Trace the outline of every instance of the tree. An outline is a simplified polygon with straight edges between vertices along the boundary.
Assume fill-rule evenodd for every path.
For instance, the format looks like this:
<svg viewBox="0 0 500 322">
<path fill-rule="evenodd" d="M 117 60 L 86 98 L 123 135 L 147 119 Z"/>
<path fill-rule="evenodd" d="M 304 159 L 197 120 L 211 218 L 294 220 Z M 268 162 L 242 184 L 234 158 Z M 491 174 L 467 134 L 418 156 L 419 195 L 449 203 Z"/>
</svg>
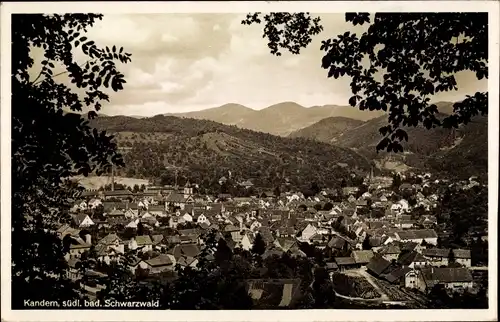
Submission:
<svg viewBox="0 0 500 322">
<path fill-rule="evenodd" d="M 458 89 L 455 74 L 467 70 L 475 73 L 477 79 L 488 78 L 488 13 L 377 13 L 373 15 L 368 13 L 346 13 L 345 20 L 355 26 L 368 23 L 369 27 L 359 36 L 348 31 L 333 38 L 322 41 L 321 50 L 325 52 L 321 66 L 328 71 L 327 76 L 337 78 L 346 76 L 351 78 L 351 88 L 353 96 L 349 100 L 349 104 L 362 110 L 380 110 L 388 113 L 388 124 L 378 129 L 383 138 L 377 146 L 377 151 L 382 150 L 403 152 L 401 141 L 408 141 L 408 135 L 402 127 L 423 125 L 427 130 L 436 127 L 453 128 L 469 123 L 473 117 L 479 114 L 486 115 L 488 111 L 488 92 L 477 92 L 472 96 L 467 96 L 460 102 L 453 103 L 454 111 L 452 115 L 439 119 L 437 105 L 431 103 L 431 96 L 435 94 Z M 311 43 L 311 37 L 318 34 L 323 30 L 319 17 L 312 18 L 308 13 L 272 13 L 266 14 L 255 13 L 249 14 L 241 24 L 265 23 L 263 35 L 267 39 L 271 54 L 281 55 L 280 48 L 296 54 Z M 364 64 L 367 59 L 370 65 Z"/>
<path fill-rule="evenodd" d="M 323 209 L 325 211 L 329 211 L 333 209 L 333 204 L 330 202 L 328 202 L 324 204 Z"/>
<path fill-rule="evenodd" d="M 12 72 L 11 76 L 12 90 L 12 286 L 12 307 L 22 307 L 23 299 L 59 301 L 76 298 L 75 287 L 65 276 L 67 265 L 63 258 L 64 254 L 60 240 L 56 237 L 57 220 L 65 213 L 81 190 L 65 179 L 77 175 L 87 175 L 93 171 L 102 175 L 112 164 L 123 165 L 122 158 L 116 151 L 116 144 L 112 141 L 113 137 L 90 127 L 85 118 L 73 112 L 82 112 L 84 107 L 89 111 L 85 116 L 89 119 L 95 118 L 101 107 L 101 101 L 110 98 L 102 89 L 110 87 L 115 91 L 123 90 L 124 76 L 116 69 L 116 60 L 125 63 L 130 61 L 130 54 L 123 52 L 123 48 L 100 48 L 82 34 L 103 15 L 87 14 L 74 14 L 56 15 L 36 14 L 22 15 L 12 15 Z M 40 71 L 36 77 L 30 76 L 29 69 L 34 65 L 33 47 L 44 52 Z M 71 50 L 80 48 L 88 59 L 85 63 L 75 61 Z M 63 75 L 69 80 L 66 85 L 57 81 Z M 71 113 L 63 113 L 63 108 L 68 109 Z M 85 94 L 74 91 L 75 87 Z"/>
<path fill-rule="evenodd" d="M 260 255 L 264 254 L 264 253 L 266 249 L 266 244 L 261 234 L 259 232 L 255 237 L 255 239 L 251 250 L 253 254 Z"/>
<path fill-rule="evenodd" d="M 232 251 L 227 244 L 226 240 L 224 238 L 220 238 L 218 242 L 216 250 L 214 255 L 216 263 L 219 265 L 221 265 L 225 264 L 232 259 L 233 253 L 232 255 Z"/>
<path fill-rule="evenodd" d="M 370 250 L 372 248 L 370 242 L 370 236 L 367 234 L 364 239 L 362 245 L 363 250 Z"/>
<path fill-rule="evenodd" d="M 313 292 L 314 302 L 314 308 L 320 309 L 321 308 L 330 308 L 334 304 L 335 298 L 335 294 L 332 283 L 329 279 L 329 275 L 324 267 L 319 267 L 314 270 Z"/>
</svg>

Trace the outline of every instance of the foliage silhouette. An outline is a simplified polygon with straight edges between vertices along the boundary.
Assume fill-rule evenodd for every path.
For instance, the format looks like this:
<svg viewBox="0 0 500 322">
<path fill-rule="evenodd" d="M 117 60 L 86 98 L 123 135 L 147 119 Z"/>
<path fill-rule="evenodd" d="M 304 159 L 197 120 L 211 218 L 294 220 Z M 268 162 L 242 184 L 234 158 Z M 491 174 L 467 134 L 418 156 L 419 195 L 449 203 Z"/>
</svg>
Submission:
<svg viewBox="0 0 500 322">
<path fill-rule="evenodd" d="M 22 308 L 23 299 L 42 300 L 62 300 L 73 299 L 77 296 L 74 285 L 66 277 L 66 264 L 61 241 L 55 234 L 56 228 L 80 190 L 65 178 L 76 175 L 86 175 L 94 171 L 100 174 L 113 163 L 122 165 L 122 159 L 116 152 L 116 146 L 111 136 L 90 127 L 85 119 L 77 114 L 64 112 L 62 108 L 81 113 L 84 108 L 88 110 L 87 119 L 95 118 L 101 107 L 101 101 L 109 98 L 102 87 L 118 91 L 123 89 L 124 77 L 117 69 L 116 61 L 124 63 L 131 61 L 129 54 L 120 49 L 99 48 L 93 41 L 87 40 L 83 33 L 103 16 L 92 14 L 79 14 L 51 15 L 39 14 L 17 15 L 12 16 L 12 130 L 12 308 Z M 32 48 L 42 49 L 44 53 L 41 70 L 35 78 L 28 73 L 34 64 Z M 73 50 L 81 49 L 88 59 L 83 65 L 73 59 Z M 66 75 L 72 86 L 57 82 L 59 75 Z M 79 93 L 75 88 L 83 90 L 84 94 Z"/>
<path fill-rule="evenodd" d="M 454 104 L 453 114 L 441 120 L 436 117 L 438 110 L 437 106 L 431 102 L 431 96 L 437 93 L 458 89 L 455 74 L 464 71 L 473 71 L 479 80 L 488 77 L 488 13 L 377 13 L 373 15 L 368 13 L 345 13 L 345 20 L 355 25 L 370 24 L 360 37 L 348 31 L 333 38 L 322 41 L 321 50 L 325 52 L 322 61 L 322 67 L 328 71 L 328 77 L 350 77 L 353 96 L 349 100 L 349 104 L 362 110 L 382 110 L 388 113 L 388 124 L 378 129 L 383 137 L 377 146 L 377 151 L 403 152 L 402 141 L 408 141 L 408 135 L 403 126 L 423 126 L 427 129 L 438 127 L 455 128 L 462 124 L 468 124 L 475 115 L 488 115 L 488 92 L 477 92 Z M 308 13 L 272 13 L 266 14 L 254 13 L 248 15 L 241 23 L 247 25 L 265 23 L 262 37 L 267 38 L 271 54 L 281 55 L 280 48 L 296 54 L 311 43 L 311 37 L 322 31 L 319 17 L 311 18 Z M 369 60 L 369 67 L 364 63 Z"/>
</svg>

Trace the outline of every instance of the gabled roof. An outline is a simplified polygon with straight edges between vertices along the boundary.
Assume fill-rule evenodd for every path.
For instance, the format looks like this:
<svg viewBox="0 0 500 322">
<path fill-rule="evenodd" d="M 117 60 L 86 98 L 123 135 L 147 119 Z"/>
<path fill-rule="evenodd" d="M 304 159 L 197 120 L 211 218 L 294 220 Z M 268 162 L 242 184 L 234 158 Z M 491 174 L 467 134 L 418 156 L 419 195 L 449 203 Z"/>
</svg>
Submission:
<svg viewBox="0 0 500 322">
<path fill-rule="evenodd" d="M 122 196 L 133 195 L 133 193 L 129 190 L 117 190 L 113 191 L 105 191 L 102 193 L 106 196 Z"/>
<path fill-rule="evenodd" d="M 338 266 L 352 265 L 356 264 L 355 259 L 352 257 L 335 257 L 335 262 L 336 262 Z"/>
<path fill-rule="evenodd" d="M 146 263 L 151 266 L 154 267 L 168 266 L 173 264 L 172 261 L 169 256 L 165 254 L 162 254 L 158 256 L 148 260 L 145 260 Z"/>
<path fill-rule="evenodd" d="M 401 254 L 399 258 L 398 257 L 398 262 L 399 264 L 408 266 L 412 263 L 417 262 L 427 262 L 427 260 L 419 253 L 415 251 L 411 251 L 411 252 Z"/>
<path fill-rule="evenodd" d="M 371 259 L 374 255 L 374 252 L 371 250 L 361 250 L 359 251 L 353 251 L 351 255 L 354 259 L 357 264 L 365 264 L 369 263 Z"/>
<path fill-rule="evenodd" d="M 175 192 L 171 191 L 165 199 L 166 202 L 174 202 L 172 203 L 181 202 L 185 202 L 186 200 L 182 194 Z"/>
<path fill-rule="evenodd" d="M 138 246 L 151 245 L 152 245 L 152 241 L 149 235 L 145 235 L 141 236 L 136 236 L 135 238 Z"/>
<path fill-rule="evenodd" d="M 409 272 L 412 270 L 412 269 L 406 266 L 404 266 L 394 270 L 389 273 L 385 274 L 384 277 L 388 282 L 393 283 L 397 282 Z"/>
<path fill-rule="evenodd" d="M 191 257 L 195 257 L 199 255 L 200 253 L 200 248 L 195 244 L 179 244 L 181 245 L 176 245 L 173 250 L 173 254 L 176 259 L 184 256 Z"/>
<path fill-rule="evenodd" d="M 391 264 L 392 263 L 388 261 L 383 258 L 383 257 L 379 255 L 376 255 L 371 258 L 370 262 L 365 267 L 376 275 L 379 276 L 383 274 L 385 270 L 387 270 Z"/>
<path fill-rule="evenodd" d="M 441 283 L 466 282 L 470 282 L 474 280 L 470 272 L 467 268 L 438 268 L 432 267 L 430 268 L 422 268 L 421 271 L 425 280 L 427 281 Z"/>
<path fill-rule="evenodd" d="M 328 245 L 329 247 L 337 249 L 342 249 L 346 246 L 347 242 L 347 241 L 337 236 L 333 236 L 329 242 Z"/>
<path fill-rule="evenodd" d="M 400 254 L 401 252 L 401 250 L 399 246 L 392 244 L 391 244 L 382 248 L 379 252 L 381 254 L 385 255 L 389 255 Z"/>
<path fill-rule="evenodd" d="M 116 234 L 112 233 L 112 234 L 110 233 L 99 241 L 98 244 L 107 245 L 109 245 L 113 243 L 117 240 L 120 242 L 121 240 Z"/>
<path fill-rule="evenodd" d="M 420 229 L 418 230 L 401 230 L 395 233 L 401 238 L 399 239 L 406 240 L 410 240 L 408 239 L 417 240 L 421 240 L 427 238 L 436 238 L 438 237 L 436 232 L 432 229 Z"/>
</svg>

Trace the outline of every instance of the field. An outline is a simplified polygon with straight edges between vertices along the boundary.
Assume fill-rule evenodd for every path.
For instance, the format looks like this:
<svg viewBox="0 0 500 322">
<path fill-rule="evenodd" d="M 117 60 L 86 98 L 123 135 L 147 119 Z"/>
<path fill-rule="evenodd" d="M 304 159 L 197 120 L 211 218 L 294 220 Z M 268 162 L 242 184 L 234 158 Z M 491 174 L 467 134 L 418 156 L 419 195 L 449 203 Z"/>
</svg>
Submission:
<svg viewBox="0 0 500 322">
<path fill-rule="evenodd" d="M 85 177 L 81 176 L 79 177 L 75 177 L 82 186 L 86 189 L 98 189 L 101 187 L 111 183 L 111 177 L 107 176 L 93 176 Z M 137 184 L 138 185 L 148 185 L 148 180 L 124 177 L 115 176 L 114 181 L 116 183 L 132 187 Z"/>
</svg>

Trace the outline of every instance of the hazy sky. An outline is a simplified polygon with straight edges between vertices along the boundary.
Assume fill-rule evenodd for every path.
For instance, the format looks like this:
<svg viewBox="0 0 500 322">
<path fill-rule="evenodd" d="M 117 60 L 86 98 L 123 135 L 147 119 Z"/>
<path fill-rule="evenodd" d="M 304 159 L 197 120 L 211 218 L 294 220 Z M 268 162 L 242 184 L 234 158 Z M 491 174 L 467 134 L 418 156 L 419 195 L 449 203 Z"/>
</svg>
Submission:
<svg viewBox="0 0 500 322">
<path fill-rule="evenodd" d="M 112 15 L 108 14 L 88 32 L 88 37 L 101 46 L 112 45 L 122 46 L 132 54 L 132 62 L 120 67 L 127 81 L 124 91 L 111 95 L 111 103 L 104 105 L 103 113 L 110 115 L 120 114 L 149 116 L 164 113 L 184 112 L 219 106 L 228 103 L 237 103 L 253 108 L 259 109 L 284 101 L 293 101 L 306 106 L 331 104 L 346 105 L 350 96 L 350 78 L 328 79 L 326 70 L 321 68 L 322 52 L 320 48 L 321 41 L 349 30 L 360 32 L 364 27 L 355 29 L 344 21 L 344 14 L 321 14 L 324 31 L 299 55 L 284 54 L 281 58 L 270 54 L 266 42 L 262 37 L 262 26 L 257 25 L 247 26 L 241 24 L 244 14 L 158 14 Z M 486 89 L 486 81 L 479 82 L 466 74 L 458 75 L 459 92 L 452 92 L 439 96 L 437 100 L 455 100 L 481 89 Z"/>
</svg>

